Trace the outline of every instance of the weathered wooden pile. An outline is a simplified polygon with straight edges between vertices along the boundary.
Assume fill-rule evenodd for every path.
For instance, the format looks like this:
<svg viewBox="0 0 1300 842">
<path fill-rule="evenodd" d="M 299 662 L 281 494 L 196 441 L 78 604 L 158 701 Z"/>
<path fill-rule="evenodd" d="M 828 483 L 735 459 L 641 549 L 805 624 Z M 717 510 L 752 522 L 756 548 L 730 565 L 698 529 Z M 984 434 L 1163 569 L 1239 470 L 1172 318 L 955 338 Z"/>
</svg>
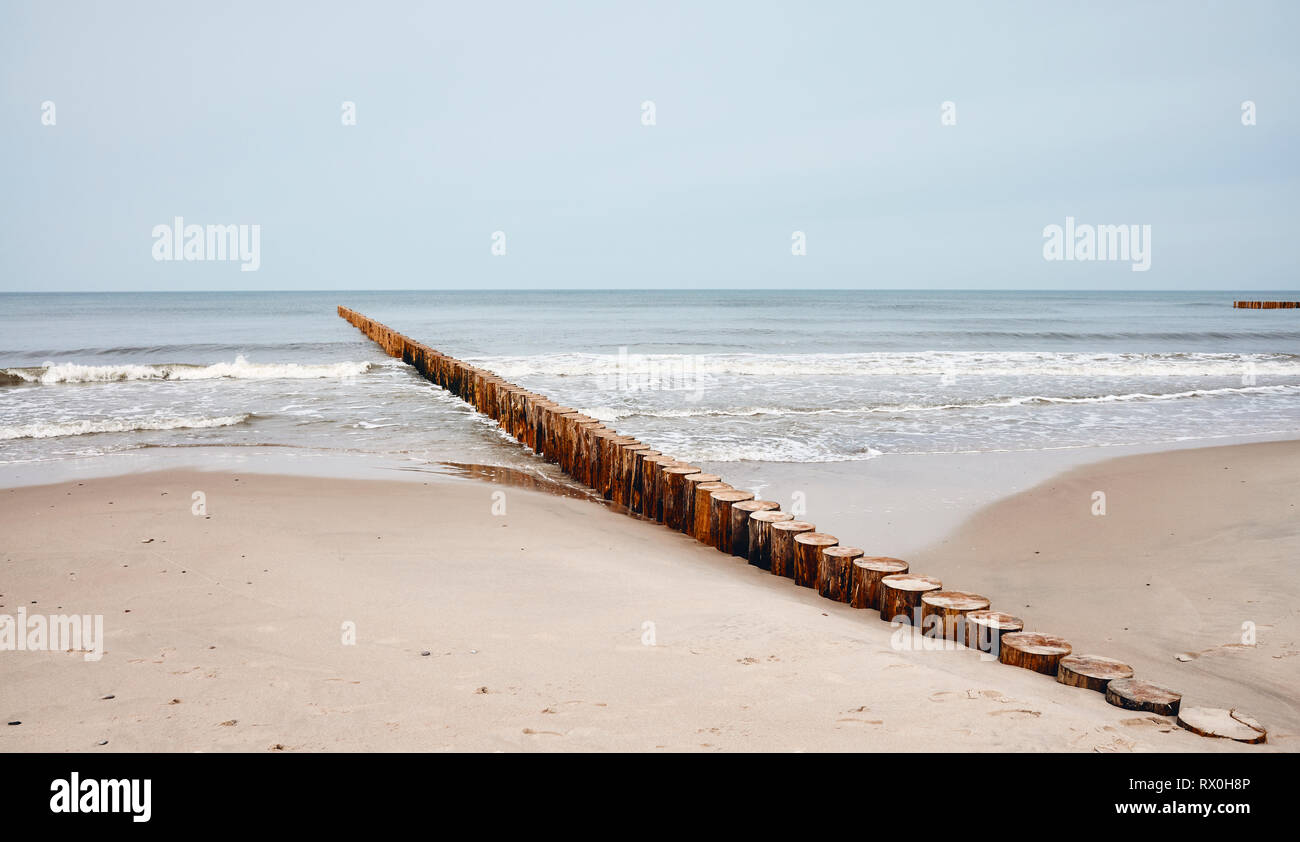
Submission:
<svg viewBox="0 0 1300 842">
<path fill-rule="evenodd" d="M 1055 676 L 1060 683 L 1096 690 L 1117 706 L 1166 716 L 1179 715 L 1180 694 L 1134 678 L 1132 667 L 1102 656 L 1074 655 L 1070 643 L 1053 635 L 1025 631 L 1022 619 L 993 609 L 988 597 L 945 588 L 939 578 L 912 573 L 906 560 L 866 555 L 862 548 L 841 545 L 838 539 L 785 512 L 777 502 L 759 500 L 695 466 L 671 457 L 584 414 L 411 339 L 342 305 L 337 313 L 384 349 L 496 422 L 518 441 L 630 515 L 664 524 L 722 552 L 748 560 L 751 565 L 815 590 L 827 599 L 878 612 L 882 620 L 919 626 L 926 634 L 994 656 L 1003 663 Z M 1179 725 L 1210 734 L 1179 716 Z M 1218 721 L 1203 715 L 1192 721 Z"/>
<path fill-rule="evenodd" d="M 1300 308 L 1300 302 L 1294 301 L 1234 301 L 1234 308 L 1239 309 L 1295 309 Z"/>
</svg>

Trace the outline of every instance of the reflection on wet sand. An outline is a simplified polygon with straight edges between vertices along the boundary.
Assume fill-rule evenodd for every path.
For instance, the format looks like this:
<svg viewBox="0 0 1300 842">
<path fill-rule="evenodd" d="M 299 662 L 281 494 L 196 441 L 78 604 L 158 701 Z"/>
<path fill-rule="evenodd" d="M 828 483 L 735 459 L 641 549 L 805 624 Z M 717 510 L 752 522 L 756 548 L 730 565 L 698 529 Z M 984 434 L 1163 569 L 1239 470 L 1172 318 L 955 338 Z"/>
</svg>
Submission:
<svg viewBox="0 0 1300 842">
<path fill-rule="evenodd" d="M 602 502 L 607 502 L 590 490 L 573 483 L 504 466 L 443 462 L 437 462 L 419 466 L 403 466 L 397 470 L 432 473 L 479 480 L 549 493 L 558 496 Z"/>
</svg>

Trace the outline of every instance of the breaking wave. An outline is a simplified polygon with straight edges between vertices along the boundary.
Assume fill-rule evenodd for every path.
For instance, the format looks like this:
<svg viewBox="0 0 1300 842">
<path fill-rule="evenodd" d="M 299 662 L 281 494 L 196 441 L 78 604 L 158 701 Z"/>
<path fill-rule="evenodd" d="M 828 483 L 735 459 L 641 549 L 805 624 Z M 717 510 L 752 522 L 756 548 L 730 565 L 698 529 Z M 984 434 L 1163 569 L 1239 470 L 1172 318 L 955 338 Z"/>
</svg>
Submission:
<svg viewBox="0 0 1300 842">
<path fill-rule="evenodd" d="M 0 426 L 0 440 L 26 439 L 43 439 L 103 433 L 211 428 L 232 426 L 243 423 L 250 418 L 251 414 L 214 417 L 190 416 L 94 419 L 32 423 L 12 426 Z"/>
<path fill-rule="evenodd" d="M 0 369 L 0 384 L 30 383 L 43 385 L 135 381 L 185 381 L 227 379 L 250 380 L 341 378 L 361 375 L 379 366 L 369 362 L 343 362 L 319 364 L 281 363 L 251 363 L 241 355 L 233 361 L 206 365 L 184 364 L 125 364 L 96 366 L 73 363 L 48 363 L 41 367 Z"/>
</svg>

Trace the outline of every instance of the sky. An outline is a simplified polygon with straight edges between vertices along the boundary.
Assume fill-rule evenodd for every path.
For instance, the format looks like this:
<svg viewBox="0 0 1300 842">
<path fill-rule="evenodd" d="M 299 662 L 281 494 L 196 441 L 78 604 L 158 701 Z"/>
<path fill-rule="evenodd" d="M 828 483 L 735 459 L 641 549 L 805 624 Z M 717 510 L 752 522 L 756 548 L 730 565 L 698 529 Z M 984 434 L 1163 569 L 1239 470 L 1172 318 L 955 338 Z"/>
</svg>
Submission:
<svg viewBox="0 0 1300 842">
<path fill-rule="evenodd" d="M 789 2 L 603 3 L 93 3 L 4 1 L 0 19 L 0 291 L 276 289 L 749 288 L 1298 290 L 1296 246 L 1300 217 L 1300 3 Z M 1133 271 L 1133 260 L 1047 260 L 1044 230 L 1071 217 L 1077 225 L 1135 225 L 1150 232 L 1148 270 Z M 258 269 L 244 272 L 236 260 L 156 260 L 159 227 L 178 218 L 186 225 L 258 225 Z M 1254 103 L 1254 126 L 1242 123 L 1247 101 Z M 346 124 L 344 102 L 354 103 L 355 125 Z"/>
</svg>

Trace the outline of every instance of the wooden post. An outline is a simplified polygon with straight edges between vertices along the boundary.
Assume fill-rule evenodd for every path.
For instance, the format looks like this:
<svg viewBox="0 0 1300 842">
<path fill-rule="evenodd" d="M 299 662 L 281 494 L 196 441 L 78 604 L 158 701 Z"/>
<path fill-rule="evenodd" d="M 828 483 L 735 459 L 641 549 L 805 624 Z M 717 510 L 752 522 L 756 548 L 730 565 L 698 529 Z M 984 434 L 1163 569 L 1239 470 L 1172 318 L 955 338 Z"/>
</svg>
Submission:
<svg viewBox="0 0 1300 842">
<path fill-rule="evenodd" d="M 835 601 L 845 603 L 849 602 L 852 577 L 853 560 L 862 556 L 864 552 L 861 548 L 834 545 L 821 548 L 819 556 L 816 584 L 818 592 L 822 597 Z"/>
<path fill-rule="evenodd" d="M 699 467 L 683 464 L 676 464 L 663 467 L 664 490 L 662 499 L 663 521 L 666 526 L 681 531 L 686 516 L 685 503 L 689 496 L 685 477 L 700 473 Z"/>
<path fill-rule="evenodd" d="M 694 487 L 702 483 L 721 481 L 717 475 L 700 472 L 695 474 L 684 476 L 684 482 L 682 506 L 682 522 L 680 530 L 689 535 L 693 535 L 695 528 L 694 516 L 695 509 L 694 505 L 696 497 Z"/>
<path fill-rule="evenodd" d="M 608 458 L 605 453 L 609 439 L 617 437 L 617 432 L 603 425 L 596 427 L 591 427 L 586 437 L 589 461 L 586 470 L 588 477 L 586 484 L 597 494 L 601 494 L 601 472 L 603 465 L 602 460 Z"/>
<path fill-rule="evenodd" d="M 631 502 L 633 479 L 637 454 L 652 450 L 649 446 L 634 440 L 620 446 L 618 453 L 618 462 L 616 468 L 616 479 L 613 498 L 614 502 L 632 511 Z"/>
<path fill-rule="evenodd" d="M 771 527 L 771 573 L 793 579 L 795 572 L 795 559 L 796 553 L 794 537 L 802 532 L 815 532 L 815 526 L 809 522 L 794 520 L 772 522 Z"/>
<path fill-rule="evenodd" d="M 965 615 L 966 636 L 965 643 L 967 647 L 997 658 L 1001 648 L 1001 641 L 1004 634 L 1023 631 L 1024 623 L 1022 619 L 1003 612 L 990 610 L 974 610 Z"/>
<path fill-rule="evenodd" d="M 554 419 L 553 445 L 557 463 L 563 471 L 572 475 L 573 464 L 570 459 L 575 426 L 578 420 L 584 416 L 576 410 L 569 410 L 561 412 L 557 410 Z"/>
<path fill-rule="evenodd" d="M 1002 636 L 999 658 L 1001 663 L 1033 670 L 1043 674 L 1056 676 L 1061 659 L 1072 652 L 1070 644 L 1060 637 L 1034 632 L 1010 632 Z"/>
<path fill-rule="evenodd" d="M 899 559 L 887 557 L 863 557 L 855 558 L 852 563 L 849 604 L 855 608 L 880 610 L 880 581 L 884 576 L 908 572 L 909 566 L 907 562 Z"/>
<path fill-rule="evenodd" d="M 583 419 L 576 423 L 574 449 L 574 478 L 591 488 L 594 482 L 594 467 L 596 463 L 596 438 L 598 433 L 605 430 L 604 425 L 594 419 Z"/>
<path fill-rule="evenodd" d="M 820 556 L 822 549 L 838 544 L 837 537 L 824 533 L 811 531 L 793 535 L 793 548 L 794 552 L 793 563 L 793 578 L 797 586 L 812 588 L 817 587 L 817 581 L 820 564 Z"/>
<path fill-rule="evenodd" d="M 642 461 L 647 472 L 645 498 L 644 505 L 646 517 L 662 523 L 664 519 L 663 505 L 665 492 L 664 479 L 664 468 L 672 466 L 684 466 L 684 464 L 667 455 L 662 455 L 653 457 L 647 457 Z"/>
<path fill-rule="evenodd" d="M 535 455 L 544 458 L 542 452 L 545 443 L 539 438 L 539 431 L 543 422 L 542 415 L 550 402 L 541 396 L 534 393 L 529 393 L 527 403 L 527 417 L 526 422 L 528 426 L 526 434 L 531 448 Z"/>
<path fill-rule="evenodd" d="M 503 430 L 513 438 L 522 444 L 518 423 L 517 415 L 519 404 L 520 389 L 516 387 L 509 387 L 502 390 L 499 395 L 503 405 L 503 414 L 499 422 Z"/>
<path fill-rule="evenodd" d="M 990 600 L 982 595 L 952 590 L 941 590 L 923 594 L 921 599 L 923 631 L 929 634 L 931 628 L 938 629 L 938 635 L 949 640 L 960 642 L 966 638 L 964 618 L 969 612 L 987 610 L 990 606 Z"/>
<path fill-rule="evenodd" d="M 1105 698 L 1111 704 L 1125 709 L 1149 712 L 1163 716 L 1176 716 L 1181 702 L 1181 694 L 1160 686 L 1134 678 L 1121 678 L 1110 681 L 1105 690 Z"/>
<path fill-rule="evenodd" d="M 617 496 L 621 486 L 624 452 L 624 446 L 640 444 L 633 437 L 619 435 L 606 439 L 602 451 L 600 471 L 601 494 L 607 499 L 621 504 L 621 497 Z"/>
<path fill-rule="evenodd" d="M 761 510 L 750 513 L 749 522 L 749 538 L 747 556 L 749 563 L 763 570 L 771 570 L 772 537 L 771 527 L 775 522 L 793 521 L 793 515 L 776 510 Z"/>
<path fill-rule="evenodd" d="M 750 516 L 753 512 L 779 510 L 779 503 L 752 499 L 733 503 L 730 510 L 730 523 L 727 530 L 730 542 L 728 550 L 732 555 L 748 559 L 749 555 L 750 531 Z"/>
<path fill-rule="evenodd" d="M 615 431 L 602 427 L 594 432 L 591 439 L 592 449 L 591 465 L 589 469 L 590 480 L 587 484 L 598 494 L 603 497 L 607 486 L 605 479 L 610 463 L 613 446 L 612 442 L 621 436 Z"/>
<path fill-rule="evenodd" d="M 649 467 L 646 463 L 647 459 L 662 455 L 659 451 L 647 448 L 643 450 L 634 450 L 633 455 L 634 461 L 632 469 L 631 486 L 629 501 L 629 507 L 633 513 L 644 516 L 648 500 L 647 492 Z"/>
<path fill-rule="evenodd" d="M 731 523 L 731 511 L 734 504 L 751 500 L 755 497 L 751 491 L 733 490 L 715 490 L 710 496 L 710 511 L 708 529 L 711 546 L 721 551 L 730 553 L 731 549 L 730 527 Z"/>
<path fill-rule="evenodd" d="M 546 408 L 543 414 L 543 427 L 545 434 L 544 450 L 547 460 L 560 465 L 560 460 L 564 430 L 565 417 L 571 414 L 576 415 L 577 411 L 567 406 L 557 405 L 551 405 Z"/>
<path fill-rule="evenodd" d="M 1059 683 L 1094 690 L 1104 694 L 1111 680 L 1131 678 L 1135 675 L 1132 667 L 1117 660 L 1100 656 L 1070 654 L 1061 659 L 1058 666 L 1057 679 Z"/>
<path fill-rule="evenodd" d="M 890 622 L 905 620 L 915 626 L 919 622 L 916 616 L 919 612 L 922 597 L 925 592 L 941 590 L 943 584 L 938 578 L 910 573 L 890 574 L 881 578 L 879 595 L 881 619 Z"/>
<path fill-rule="evenodd" d="M 711 546 L 715 545 L 711 530 L 712 502 L 712 494 L 719 491 L 735 491 L 730 484 L 717 480 L 716 481 L 696 483 L 694 487 L 693 525 L 688 534 L 705 544 Z"/>
</svg>

